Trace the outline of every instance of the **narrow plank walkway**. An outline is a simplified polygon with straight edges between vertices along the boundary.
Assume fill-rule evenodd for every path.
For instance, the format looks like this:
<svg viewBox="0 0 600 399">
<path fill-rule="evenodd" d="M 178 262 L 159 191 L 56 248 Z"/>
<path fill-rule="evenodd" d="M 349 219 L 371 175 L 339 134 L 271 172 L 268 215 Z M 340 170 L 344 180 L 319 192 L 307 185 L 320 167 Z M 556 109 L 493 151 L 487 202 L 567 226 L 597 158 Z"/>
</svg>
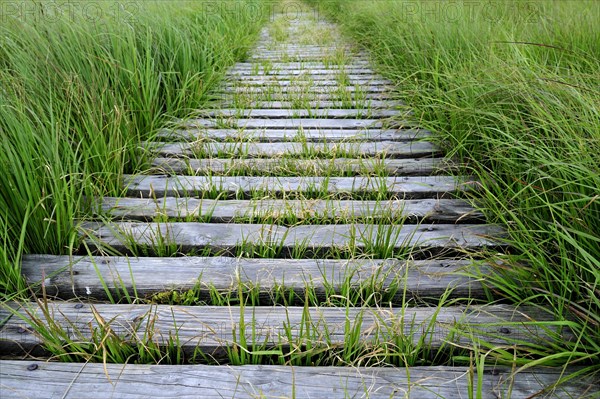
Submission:
<svg viewBox="0 0 600 399">
<path fill-rule="evenodd" d="M 593 397 L 598 395 L 598 379 L 577 377 L 578 369 L 557 370 L 480 367 L 478 356 L 497 346 L 509 351 L 577 338 L 542 309 L 493 303 L 493 288 L 484 280 L 471 277 L 504 266 L 487 260 L 490 251 L 508 251 L 503 226 L 490 225 L 463 197 L 477 193 L 472 177 L 455 175 L 458 168 L 435 143 L 435 134 L 419 127 L 407 106 L 396 99 L 396 87 L 373 70 L 367 55 L 342 40 L 335 27 L 307 13 L 295 20 L 278 19 L 265 29 L 247 61 L 236 64 L 215 94 L 214 108 L 201 111 L 160 131 L 154 140 L 139 144 L 148 161 L 147 173 L 123 176 L 123 197 L 98 199 L 92 203 L 98 219 L 78 224 L 85 245 L 74 256 L 30 255 L 23 258 L 22 271 L 38 294 L 39 302 L 5 304 L 0 310 L 0 383 L 2 397 L 125 398 L 168 397 L 196 398 L 295 397 L 383 397 L 455 398 L 464 397 Z M 110 345 L 129 354 L 130 364 L 101 364 Z M 156 350 L 155 364 L 131 364 Z"/>
</svg>

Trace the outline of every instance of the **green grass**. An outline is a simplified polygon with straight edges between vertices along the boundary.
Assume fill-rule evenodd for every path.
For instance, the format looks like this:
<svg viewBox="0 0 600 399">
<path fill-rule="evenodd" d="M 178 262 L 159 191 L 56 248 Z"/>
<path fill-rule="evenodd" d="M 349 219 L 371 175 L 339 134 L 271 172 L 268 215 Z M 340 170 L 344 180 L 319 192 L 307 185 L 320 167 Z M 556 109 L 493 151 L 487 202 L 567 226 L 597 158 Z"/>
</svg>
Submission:
<svg viewBox="0 0 600 399">
<path fill-rule="evenodd" d="M 184 117 L 207 101 L 207 93 L 221 77 L 227 67 L 243 57 L 254 38 L 260 23 L 253 12 L 254 7 L 239 7 L 240 12 L 230 13 L 217 2 L 203 3 L 178 2 L 174 5 L 152 0 L 130 14 L 106 4 L 99 21 L 91 21 L 79 13 L 67 13 L 47 23 L 32 18 L 4 15 L 0 33 L 0 162 L 3 172 L 0 177 L 0 295 L 10 295 L 25 289 L 20 275 L 19 262 L 22 253 L 44 253 L 67 254 L 78 245 L 74 220 L 85 218 L 90 213 L 85 198 L 121 194 L 120 176 L 133 172 L 145 161 L 136 149 L 140 141 L 152 138 L 155 131 L 171 118 Z M 243 0 L 261 7 L 266 7 L 262 1 Z M 39 1 L 40 12 L 52 4 Z"/>
<path fill-rule="evenodd" d="M 489 221 L 508 225 L 513 254 L 498 256 L 504 263 L 494 276 L 486 278 L 498 293 L 516 303 L 534 304 L 552 309 L 557 319 L 567 321 L 579 339 L 574 343 L 559 342 L 540 352 L 534 364 L 600 364 L 600 162 L 598 156 L 600 152 L 600 29 L 596 21 L 600 19 L 600 8 L 595 1 L 566 2 L 544 1 L 518 2 L 494 2 L 487 8 L 482 4 L 456 4 L 451 15 L 443 2 L 333 0 L 325 3 L 311 2 L 341 24 L 343 29 L 368 48 L 383 73 L 401 87 L 400 99 L 413 106 L 422 126 L 438 132 L 442 146 L 466 165 L 464 172 L 476 176 L 481 182 L 482 207 Z M 434 16 L 427 14 L 433 8 Z"/>
</svg>

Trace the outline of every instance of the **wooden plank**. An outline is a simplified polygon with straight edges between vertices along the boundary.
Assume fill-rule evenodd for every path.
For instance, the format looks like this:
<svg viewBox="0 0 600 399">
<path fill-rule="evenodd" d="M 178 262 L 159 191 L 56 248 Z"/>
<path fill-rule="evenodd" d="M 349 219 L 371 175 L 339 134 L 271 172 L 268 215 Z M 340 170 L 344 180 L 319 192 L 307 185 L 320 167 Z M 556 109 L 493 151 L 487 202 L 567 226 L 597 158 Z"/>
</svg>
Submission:
<svg viewBox="0 0 600 399">
<path fill-rule="evenodd" d="M 365 175 L 408 176 L 422 176 L 438 174 L 450 174 L 458 170 L 450 159 L 440 158 L 406 159 L 373 159 L 369 158 L 359 159 L 338 158 L 334 159 L 290 159 L 256 158 L 250 159 L 228 158 L 194 159 L 166 158 L 158 157 L 151 161 L 152 173 L 165 174 L 208 175 L 226 175 L 230 176 L 247 175 L 275 176 L 279 175 L 294 176 L 354 176 Z"/>
<path fill-rule="evenodd" d="M 64 398 L 95 399 L 100 398 L 145 399 L 149 397 L 169 397 L 187 399 L 203 398 L 212 399 L 235 398 L 323 398 L 340 399 L 366 397 L 373 399 L 387 399 L 398 396 L 428 399 L 471 397 L 492 398 L 506 397 L 523 398 L 550 390 L 542 396 L 560 398 L 575 397 L 584 399 L 598 397 L 600 382 L 595 376 L 567 379 L 579 369 L 556 370 L 545 368 L 536 368 L 514 373 L 511 369 L 500 367 L 486 367 L 480 375 L 475 371 L 474 380 L 481 378 L 480 397 L 469 378 L 473 369 L 461 367 L 443 367 L 378 368 L 259 366 L 155 365 L 70 363 L 6 360 L 0 362 L 3 375 L 1 384 L 6 395 L 22 398 Z M 558 386 L 556 390 L 549 389 L 563 377 L 569 381 Z"/>
<path fill-rule="evenodd" d="M 347 338 L 345 331 L 358 331 L 360 341 L 368 345 L 389 342 L 392 346 L 401 340 L 417 345 L 422 340 L 428 348 L 434 349 L 450 345 L 472 345 L 477 342 L 478 347 L 504 345 L 508 346 L 529 344 L 546 346 L 556 340 L 567 341 L 575 339 L 571 333 L 556 328 L 566 323 L 555 322 L 551 313 L 539 308 L 496 305 L 437 307 L 384 307 L 380 308 L 265 306 L 252 307 L 220 306 L 181 306 L 159 305 L 95 304 L 50 301 L 42 310 L 37 303 L 25 304 L 0 330 L 0 351 L 9 355 L 41 352 L 42 338 L 33 332 L 29 321 L 33 317 L 43 324 L 47 324 L 44 314 L 50 315 L 55 325 L 62 326 L 67 337 L 81 342 L 90 339 L 93 329 L 98 327 L 99 320 L 104 320 L 114 334 L 129 342 L 144 342 L 149 329 L 154 343 L 166 345 L 170 337 L 177 337 L 183 351 L 188 357 L 199 350 L 209 356 L 222 357 L 226 349 L 240 342 L 240 335 L 245 335 L 250 346 L 259 345 L 269 348 L 280 347 L 285 351 L 303 344 L 329 348 L 343 346 Z M 7 311 L 0 304 L 0 317 L 6 317 Z"/>
<path fill-rule="evenodd" d="M 291 75 L 295 76 L 300 75 L 334 75 L 341 72 L 358 76 L 365 74 L 378 74 L 369 64 L 354 64 L 350 62 L 343 65 L 338 65 L 319 63 L 270 63 L 266 64 L 257 62 L 246 64 L 237 64 L 228 70 L 227 74 L 235 76 L 259 76 L 284 75 Z"/>
<path fill-rule="evenodd" d="M 251 198 L 256 195 L 265 195 L 291 198 L 295 195 L 303 199 L 318 198 L 324 196 L 348 199 L 355 199 L 380 193 L 376 199 L 399 199 L 444 198 L 460 195 L 463 191 L 471 189 L 472 182 L 467 181 L 465 177 L 446 176 L 396 177 L 332 177 L 310 176 L 291 177 L 261 176 L 180 176 L 155 175 L 151 176 L 139 175 L 124 175 L 124 185 L 128 196 L 147 198 L 154 198 L 168 196 L 197 196 L 203 198 L 210 193 L 227 197 L 240 197 Z"/>
<path fill-rule="evenodd" d="M 469 189 L 471 184 L 465 177 L 452 176 L 392 177 L 324 177 L 316 176 L 294 177 L 266 177 L 244 176 L 231 177 L 217 176 L 164 176 L 124 175 L 124 185 L 129 197 L 156 198 L 168 196 L 202 196 L 212 191 L 228 196 L 241 196 L 250 197 L 255 194 L 289 197 L 294 194 L 302 195 L 303 199 L 316 195 L 340 196 L 349 199 L 376 192 L 382 193 L 379 199 L 408 199 L 453 197 Z"/>
<path fill-rule="evenodd" d="M 337 51 L 342 50 L 353 50 L 356 46 L 341 42 L 342 41 L 326 44 L 292 44 L 288 42 L 280 43 L 273 43 L 271 39 L 263 43 L 259 43 L 254 47 L 252 51 L 259 54 L 262 52 L 288 50 L 314 51 L 325 50 Z"/>
<path fill-rule="evenodd" d="M 227 223 L 254 218 L 270 218 L 275 219 L 287 217 L 301 221 L 315 220 L 337 222 L 344 220 L 360 221 L 369 219 L 374 221 L 403 219 L 407 223 L 415 223 L 420 221 L 444 223 L 476 223 L 484 220 L 483 214 L 472 208 L 468 202 L 456 199 L 430 199 L 387 201 L 315 200 L 216 200 L 172 197 L 151 199 L 106 197 L 98 200 L 99 204 L 96 205 L 103 216 L 133 220 L 149 221 L 159 217 L 182 218 L 192 221 L 196 218 L 210 223 Z"/>
<path fill-rule="evenodd" d="M 298 104 L 303 104 L 308 101 L 328 101 L 340 103 L 350 104 L 357 101 L 367 104 L 371 100 L 378 100 L 395 99 L 399 97 L 399 94 L 392 91 L 382 92 L 364 92 L 346 91 L 341 95 L 339 91 L 327 91 L 319 93 L 310 90 L 306 91 L 311 95 L 307 95 L 303 92 L 287 92 L 285 88 L 274 91 L 261 92 L 255 90 L 247 91 L 240 91 L 237 96 L 238 101 L 281 101 L 285 102 L 294 101 Z M 235 93 L 222 91 L 220 92 L 213 92 L 208 94 L 208 98 L 212 101 L 233 101 Z"/>
<path fill-rule="evenodd" d="M 236 105 L 236 101 L 240 108 L 247 108 L 256 109 L 260 108 L 267 109 L 288 109 L 296 107 L 298 109 L 309 109 L 313 110 L 322 109 L 354 109 L 359 110 L 392 108 L 405 106 L 402 102 L 387 100 L 388 101 L 376 100 L 346 101 L 309 101 L 298 104 L 291 101 L 254 101 L 242 99 L 225 100 L 214 106 L 228 107 L 232 107 Z"/>
<path fill-rule="evenodd" d="M 256 64 L 253 68 L 238 68 L 234 66 L 225 76 L 228 77 L 241 78 L 276 76 L 282 76 L 291 77 L 306 76 L 315 79 L 334 79 L 341 73 L 345 73 L 349 78 L 380 77 L 382 77 L 371 69 L 364 67 L 357 67 L 351 68 L 342 67 L 334 69 L 330 68 L 326 69 L 289 69 L 285 70 L 279 69 L 274 69 L 270 70 L 261 66 L 260 64 Z"/>
<path fill-rule="evenodd" d="M 278 129 L 229 129 L 199 128 L 179 129 L 163 129 L 159 131 L 157 137 L 172 140 L 181 140 L 194 141 L 204 139 L 219 141 L 237 141 L 272 142 L 293 141 L 324 142 L 353 141 L 410 141 L 432 137 L 432 132 L 420 128 L 410 129 L 322 129 L 308 128 L 300 130 Z"/>
<path fill-rule="evenodd" d="M 380 225 L 366 224 L 298 225 L 290 227 L 273 224 L 222 224 L 183 222 L 152 223 L 148 222 L 112 222 L 108 223 L 86 222 L 80 226 L 80 234 L 85 237 L 88 248 L 110 247 L 122 254 L 130 254 L 132 246 L 152 248 L 159 243 L 174 248 L 183 253 L 198 253 L 205 250 L 212 254 L 224 254 L 236 256 L 255 248 L 264 248 L 279 257 L 315 257 L 339 252 L 344 256 L 370 255 L 374 251 L 384 251 L 421 259 L 434 254 L 455 256 L 456 252 L 480 251 L 485 248 L 500 249 L 507 246 L 499 240 L 506 238 L 505 229 L 495 225 L 452 225 L 446 224 L 432 225 Z"/>
<path fill-rule="evenodd" d="M 295 86 L 304 87 L 308 86 L 321 87 L 327 87 L 331 86 L 336 87 L 341 87 L 359 85 L 366 85 L 374 87 L 381 86 L 387 86 L 391 87 L 392 81 L 381 79 L 368 79 L 362 78 L 351 80 L 347 83 L 342 83 L 338 80 L 323 80 L 311 81 L 310 79 L 300 78 L 295 78 L 290 80 L 286 80 L 282 77 L 278 76 L 279 77 L 267 78 L 244 78 L 240 80 L 233 81 L 227 80 L 223 82 L 222 87 L 229 88 L 263 87 L 268 87 L 272 86 L 276 87 Z"/>
<path fill-rule="evenodd" d="M 187 142 L 173 143 L 151 142 L 141 143 L 140 147 L 158 156 L 164 157 L 205 158 L 213 157 L 228 158 L 234 157 L 255 158 L 263 157 L 276 158 L 288 157 L 301 158 L 376 158 L 395 159 L 425 157 L 435 156 L 441 153 L 440 148 L 430 142 L 423 141 L 411 142 L 384 141 L 374 142 L 340 142 L 336 143 L 294 142 L 263 143 L 241 142 L 237 143 L 225 142 L 197 141 L 199 142 Z"/>
<path fill-rule="evenodd" d="M 319 86 L 309 85 L 303 86 L 299 85 L 275 86 L 267 86 L 231 87 L 232 88 L 225 87 L 217 88 L 217 92 L 226 93 L 231 95 L 249 93 L 263 93 L 274 94 L 281 93 L 310 94 L 310 100 L 315 98 L 311 95 L 316 93 L 337 95 L 339 98 L 340 91 L 346 95 L 349 93 L 355 93 L 357 92 L 361 94 L 368 93 L 382 93 L 393 92 L 394 88 L 392 87 L 372 85 L 365 85 L 363 86 L 357 85 L 341 87 L 331 86 Z"/>
<path fill-rule="evenodd" d="M 267 129 L 297 129 L 301 128 L 308 129 L 349 129 L 353 130 L 366 128 L 371 129 L 378 129 L 402 126 L 409 126 L 411 122 L 397 120 L 363 119 L 341 119 L 319 118 L 300 118 L 278 119 L 258 119 L 232 118 L 224 120 L 208 119 L 202 119 L 198 118 L 185 120 L 181 122 L 181 127 L 204 128 L 224 128 Z"/>
<path fill-rule="evenodd" d="M 261 298 L 267 302 L 272 301 L 273 292 L 282 287 L 294 291 L 302 300 L 308 286 L 322 301 L 333 293 L 342 294 L 342 290 L 348 284 L 357 289 L 362 285 L 379 287 L 382 294 L 396 286 L 402 287 L 390 295 L 391 302 L 397 305 L 409 300 L 421 303 L 429 300 L 436 302 L 444 293 L 451 298 L 485 298 L 485 292 L 481 281 L 467 277 L 465 273 L 485 273 L 494 266 L 481 262 L 449 260 L 444 261 L 350 260 L 252 259 L 228 257 L 179 257 L 175 258 L 95 257 L 81 257 L 42 255 L 30 255 L 23 257 L 22 272 L 30 283 L 44 282 L 47 295 L 64 299 L 81 298 L 106 300 L 108 290 L 113 298 L 121 298 L 125 291 L 132 297 L 148 298 L 154 294 L 170 290 L 185 291 L 193 289 L 200 300 L 208 300 L 212 289 L 237 294 L 238 286 L 259 287 Z"/>
<path fill-rule="evenodd" d="M 373 119 L 405 116 L 411 111 L 406 109 L 402 110 L 388 109 L 315 109 L 314 110 L 300 109 L 239 109 L 224 108 L 213 110 L 202 110 L 198 112 L 198 117 L 213 118 L 258 118 L 278 119 L 301 118 L 329 118 L 334 119 L 338 118 L 342 119 L 355 118 L 369 118 Z"/>
<path fill-rule="evenodd" d="M 275 51 L 270 53 L 258 55 L 252 55 L 247 57 L 247 61 L 256 61 L 261 62 L 261 61 L 284 62 L 323 62 L 323 60 L 330 60 L 332 64 L 344 64 L 349 59 L 356 57 L 365 57 L 366 54 L 347 52 L 344 55 L 334 52 L 323 51 L 306 54 L 300 51 L 292 52 L 279 52 Z"/>
<path fill-rule="evenodd" d="M 330 63 L 326 63 L 321 60 L 314 62 L 274 62 L 266 64 L 262 64 L 259 62 L 241 62 L 234 65 L 231 70 L 233 71 L 242 70 L 252 70 L 258 67 L 260 71 L 266 68 L 272 70 L 285 70 L 292 69 L 290 70 L 307 69 L 333 69 L 338 70 L 340 67 L 347 71 L 349 70 L 367 68 L 371 67 L 371 63 L 367 60 L 352 58 L 343 65 L 334 65 Z"/>
</svg>

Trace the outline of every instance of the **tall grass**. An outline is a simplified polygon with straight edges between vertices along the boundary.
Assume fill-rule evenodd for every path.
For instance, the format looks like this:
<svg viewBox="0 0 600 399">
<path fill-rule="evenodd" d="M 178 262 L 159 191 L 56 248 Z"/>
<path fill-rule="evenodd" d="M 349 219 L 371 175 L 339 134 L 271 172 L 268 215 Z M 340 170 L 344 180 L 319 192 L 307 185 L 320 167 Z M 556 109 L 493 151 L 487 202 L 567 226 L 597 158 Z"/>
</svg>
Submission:
<svg viewBox="0 0 600 399">
<path fill-rule="evenodd" d="M 58 9 L 55 2 L 4 2 L 0 38 L 0 235 L 0 295 L 18 292 L 25 287 L 20 277 L 19 260 L 22 253 L 69 253 L 77 244 L 74 221 L 87 215 L 86 198 L 103 195 L 119 195 L 120 176 L 135 171 L 144 159 L 136 151 L 140 141 L 150 138 L 154 131 L 169 118 L 184 116 L 207 101 L 207 93 L 219 79 L 227 67 L 244 56 L 265 16 L 265 3 L 258 0 L 211 2 L 172 2 L 150 1 L 122 6 L 101 2 L 89 7 L 77 3 L 67 9 Z"/>
<path fill-rule="evenodd" d="M 502 294 L 516 303 L 536 304 L 553 310 L 558 320 L 568 320 L 578 339 L 575 343 L 559 343 L 559 349 L 539 355 L 543 358 L 561 359 L 565 364 L 600 363 L 600 157 L 600 26 L 600 4 L 594 1 L 465 2 L 333 0 L 325 3 L 310 2 L 341 23 L 346 31 L 368 48 L 384 73 L 401 87 L 403 100 L 415 108 L 423 126 L 435 130 L 451 156 L 458 156 L 465 165 L 465 172 L 476 176 L 481 183 L 482 206 L 490 222 L 504 223 L 509 229 L 513 255 L 498 256 L 504 265 L 492 276 L 483 276 Z"/>
</svg>

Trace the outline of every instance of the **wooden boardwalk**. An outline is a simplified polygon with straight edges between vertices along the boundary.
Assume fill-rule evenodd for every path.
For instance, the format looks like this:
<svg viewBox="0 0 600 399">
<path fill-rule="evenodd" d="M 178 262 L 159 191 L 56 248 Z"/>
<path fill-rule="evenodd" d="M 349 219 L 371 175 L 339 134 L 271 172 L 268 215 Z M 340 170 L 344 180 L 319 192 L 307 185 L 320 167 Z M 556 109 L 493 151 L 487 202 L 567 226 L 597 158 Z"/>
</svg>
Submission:
<svg viewBox="0 0 600 399">
<path fill-rule="evenodd" d="M 483 216 L 464 198 L 477 190 L 472 177 L 456 175 L 457 167 L 435 143 L 435 135 L 419 127 L 407 106 L 394 99 L 395 86 L 372 70 L 368 57 L 343 41 L 334 27 L 307 14 L 287 24 L 285 39 L 277 39 L 273 27 L 267 27 L 247 60 L 232 67 L 215 97 L 214 106 L 159 132 L 155 141 L 141 143 L 140 150 L 149 157 L 148 174 L 123 176 L 124 197 L 99 199 L 94 205 L 98 220 L 80 223 L 85 245 L 79 256 L 32 255 L 24 257 L 22 270 L 43 300 L 0 307 L 0 397 L 123 398 L 171 397 L 194 398 L 294 397 L 299 398 L 396 397 L 449 398 L 587 397 L 598 395 L 598 380 L 577 377 L 555 387 L 556 382 L 578 371 L 479 365 L 477 356 L 494 347 L 516 350 L 521 345 L 549 345 L 554 340 L 574 340 L 568 330 L 556 327 L 550 314 L 541 309 L 489 302 L 494 293 L 485 280 L 472 277 L 502 266 L 486 259 L 486 252 L 507 250 L 504 227 L 487 224 Z M 129 364 L 90 363 L 78 350 L 85 348 L 100 362 L 109 344 L 132 348 Z M 66 363 L 52 362 L 48 337 L 41 333 L 44 327 L 53 330 L 65 347 Z M 153 348 L 161 348 L 154 364 L 132 364 Z M 453 355 L 461 357 L 463 366 L 449 367 Z M 241 358 L 251 365 L 235 365 Z"/>
</svg>

